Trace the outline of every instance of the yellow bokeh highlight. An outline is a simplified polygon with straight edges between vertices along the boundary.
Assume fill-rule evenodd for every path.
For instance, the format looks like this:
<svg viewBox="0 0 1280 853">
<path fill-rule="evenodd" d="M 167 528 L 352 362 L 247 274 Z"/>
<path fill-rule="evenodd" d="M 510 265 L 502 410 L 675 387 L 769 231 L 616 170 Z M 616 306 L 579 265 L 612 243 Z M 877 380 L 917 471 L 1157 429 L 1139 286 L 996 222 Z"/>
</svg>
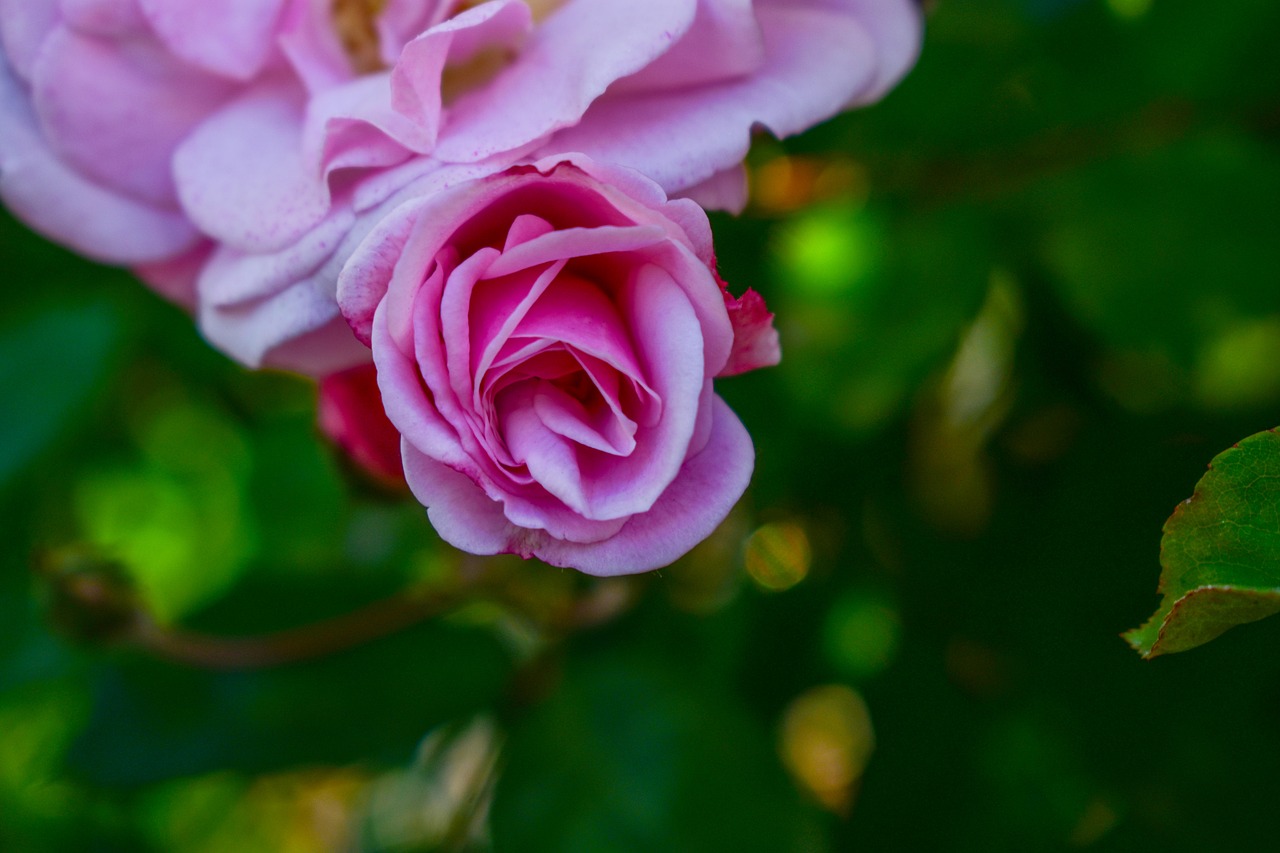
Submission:
<svg viewBox="0 0 1280 853">
<path fill-rule="evenodd" d="M 835 684 L 816 687 L 794 699 L 784 712 L 780 734 L 780 750 L 783 763 L 799 785 L 825 808 L 837 814 L 846 815 L 852 806 L 857 784 L 876 745 L 869 710 L 860 695 L 847 686 Z"/>
<path fill-rule="evenodd" d="M 218 773 L 172 783 L 152 792 L 143 803 L 148 832 L 156 848 L 183 853 L 341 853 L 354 849 L 358 828 L 355 822 L 371 779 L 363 770 L 318 768 L 246 778 L 230 773 Z"/>
<path fill-rule="evenodd" d="M 784 155 L 771 158 L 753 171 L 750 182 L 753 207 L 761 213 L 783 216 L 825 202 L 840 200 L 853 205 L 864 205 L 870 193 L 868 170 L 860 164 L 847 158 L 790 156 Z"/>
<path fill-rule="evenodd" d="M 746 543 L 744 558 L 747 571 L 754 582 L 764 589 L 772 591 L 782 591 L 790 588 L 801 582 L 809 574 L 812 558 L 812 553 L 808 537 L 801 525 L 791 522 L 780 522 L 765 525 L 751 534 Z"/>
</svg>

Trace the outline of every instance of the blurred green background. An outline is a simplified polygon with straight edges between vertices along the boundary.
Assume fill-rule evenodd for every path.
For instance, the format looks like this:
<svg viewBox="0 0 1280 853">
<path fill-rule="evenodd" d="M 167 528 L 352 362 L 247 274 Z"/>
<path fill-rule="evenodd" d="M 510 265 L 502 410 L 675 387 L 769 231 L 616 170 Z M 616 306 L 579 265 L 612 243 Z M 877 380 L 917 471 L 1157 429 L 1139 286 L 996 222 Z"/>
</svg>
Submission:
<svg viewBox="0 0 1280 853">
<path fill-rule="evenodd" d="M 1280 788 L 1280 620 L 1240 628 L 1198 651 L 1144 663 L 1118 638 L 1155 608 L 1160 525 L 1222 448 L 1280 422 L 1280 13 L 1275 0 L 942 0 L 932 13 L 920 66 L 887 101 L 782 144 L 762 139 L 752 157 L 753 204 L 743 218 L 714 217 L 723 274 L 735 288 L 757 287 L 777 313 L 786 357 L 780 368 L 719 383 L 752 432 L 760 457 L 752 491 L 715 537 L 678 565 L 641 579 L 602 584 L 538 564 L 491 560 L 492 587 L 390 636 L 289 665 L 219 671 L 178 665 L 115 643 L 111 608 L 127 587 L 100 563 L 110 557 L 158 623 L 224 636 L 257 636 L 349 613 L 393 595 L 451 595 L 478 566 L 439 545 L 416 504 L 359 482 L 315 433 L 313 386 L 287 375 L 246 373 L 206 347 L 185 317 L 119 272 L 93 266 L 0 221 L 7 290 L 0 342 L 0 851 L 910 851 L 1270 849 Z"/>
</svg>

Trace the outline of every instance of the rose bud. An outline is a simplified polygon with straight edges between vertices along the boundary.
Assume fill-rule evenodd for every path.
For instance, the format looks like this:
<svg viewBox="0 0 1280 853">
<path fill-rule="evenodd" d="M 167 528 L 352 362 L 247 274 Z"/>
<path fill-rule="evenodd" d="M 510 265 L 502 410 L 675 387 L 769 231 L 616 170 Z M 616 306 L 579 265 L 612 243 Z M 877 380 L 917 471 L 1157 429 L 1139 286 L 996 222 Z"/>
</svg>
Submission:
<svg viewBox="0 0 1280 853">
<path fill-rule="evenodd" d="M 374 367 L 370 363 L 329 375 L 320 381 L 318 392 L 318 424 L 321 432 L 345 452 L 348 458 L 372 479 L 384 487 L 403 489 L 404 476 L 400 450 L 400 434 L 386 416 L 378 386 Z"/>
</svg>

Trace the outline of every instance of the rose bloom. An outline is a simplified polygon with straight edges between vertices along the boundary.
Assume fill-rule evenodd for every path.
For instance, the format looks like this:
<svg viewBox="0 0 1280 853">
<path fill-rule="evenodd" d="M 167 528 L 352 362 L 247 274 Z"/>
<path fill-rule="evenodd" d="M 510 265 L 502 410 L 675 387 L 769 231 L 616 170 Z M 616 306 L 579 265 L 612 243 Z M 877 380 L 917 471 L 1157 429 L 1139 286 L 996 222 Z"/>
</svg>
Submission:
<svg viewBox="0 0 1280 853">
<path fill-rule="evenodd" d="M 356 335 L 370 343 L 386 413 L 400 433 L 405 478 L 444 540 L 476 554 L 514 553 L 598 575 L 628 574 L 668 565 L 709 534 L 744 492 L 755 458 L 749 436 L 733 412 L 713 393 L 712 378 L 778 362 L 779 349 L 771 317 L 754 291 L 733 299 L 715 273 L 709 225 L 700 207 L 687 200 L 669 201 L 658 185 L 635 172 L 569 155 L 514 168 L 403 204 L 361 243 L 342 274 L 337 298 Z"/>
<path fill-rule="evenodd" d="M 337 272 L 356 243 L 402 200 L 501 170 L 542 153 L 574 150 L 644 171 L 671 193 L 689 194 L 711 207 L 739 208 L 746 197 L 741 162 L 757 127 L 784 137 L 851 107 L 877 99 L 914 61 L 921 26 L 914 0 L 288 0 L 0 0 L 0 196 L 19 216 L 47 235 L 97 259 L 134 266 L 145 279 L 197 311 L 203 332 L 215 345 L 248 365 L 268 364 L 319 375 L 359 363 L 368 356 L 352 343 L 334 303 Z"/>
</svg>

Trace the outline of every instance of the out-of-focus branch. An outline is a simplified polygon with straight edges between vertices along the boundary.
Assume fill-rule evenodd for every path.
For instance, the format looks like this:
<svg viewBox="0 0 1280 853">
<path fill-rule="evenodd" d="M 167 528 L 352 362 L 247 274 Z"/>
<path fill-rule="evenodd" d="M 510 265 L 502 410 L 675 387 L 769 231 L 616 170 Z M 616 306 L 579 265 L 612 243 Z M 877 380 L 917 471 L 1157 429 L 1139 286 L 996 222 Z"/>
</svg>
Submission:
<svg viewBox="0 0 1280 853">
<path fill-rule="evenodd" d="M 45 554 L 35 565 L 43 586 L 50 620 L 63 634 L 80 643 L 138 650 L 176 663 L 214 670 L 253 669 L 285 665 L 324 657 L 386 637 L 472 601 L 493 601 L 530 619 L 553 638 L 608 622 L 630 609 L 639 598 L 638 587 L 628 579 L 608 579 L 600 581 L 553 612 L 541 612 L 529 607 L 511 590 L 513 580 L 493 570 L 494 562 L 466 556 L 449 583 L 427 589 L 409 589 L 344 614 L 290 629 L 249 636 L 222 636 L 157 623 L 120 565 L 96 555 L 75 549 Z"/>
</svg>

